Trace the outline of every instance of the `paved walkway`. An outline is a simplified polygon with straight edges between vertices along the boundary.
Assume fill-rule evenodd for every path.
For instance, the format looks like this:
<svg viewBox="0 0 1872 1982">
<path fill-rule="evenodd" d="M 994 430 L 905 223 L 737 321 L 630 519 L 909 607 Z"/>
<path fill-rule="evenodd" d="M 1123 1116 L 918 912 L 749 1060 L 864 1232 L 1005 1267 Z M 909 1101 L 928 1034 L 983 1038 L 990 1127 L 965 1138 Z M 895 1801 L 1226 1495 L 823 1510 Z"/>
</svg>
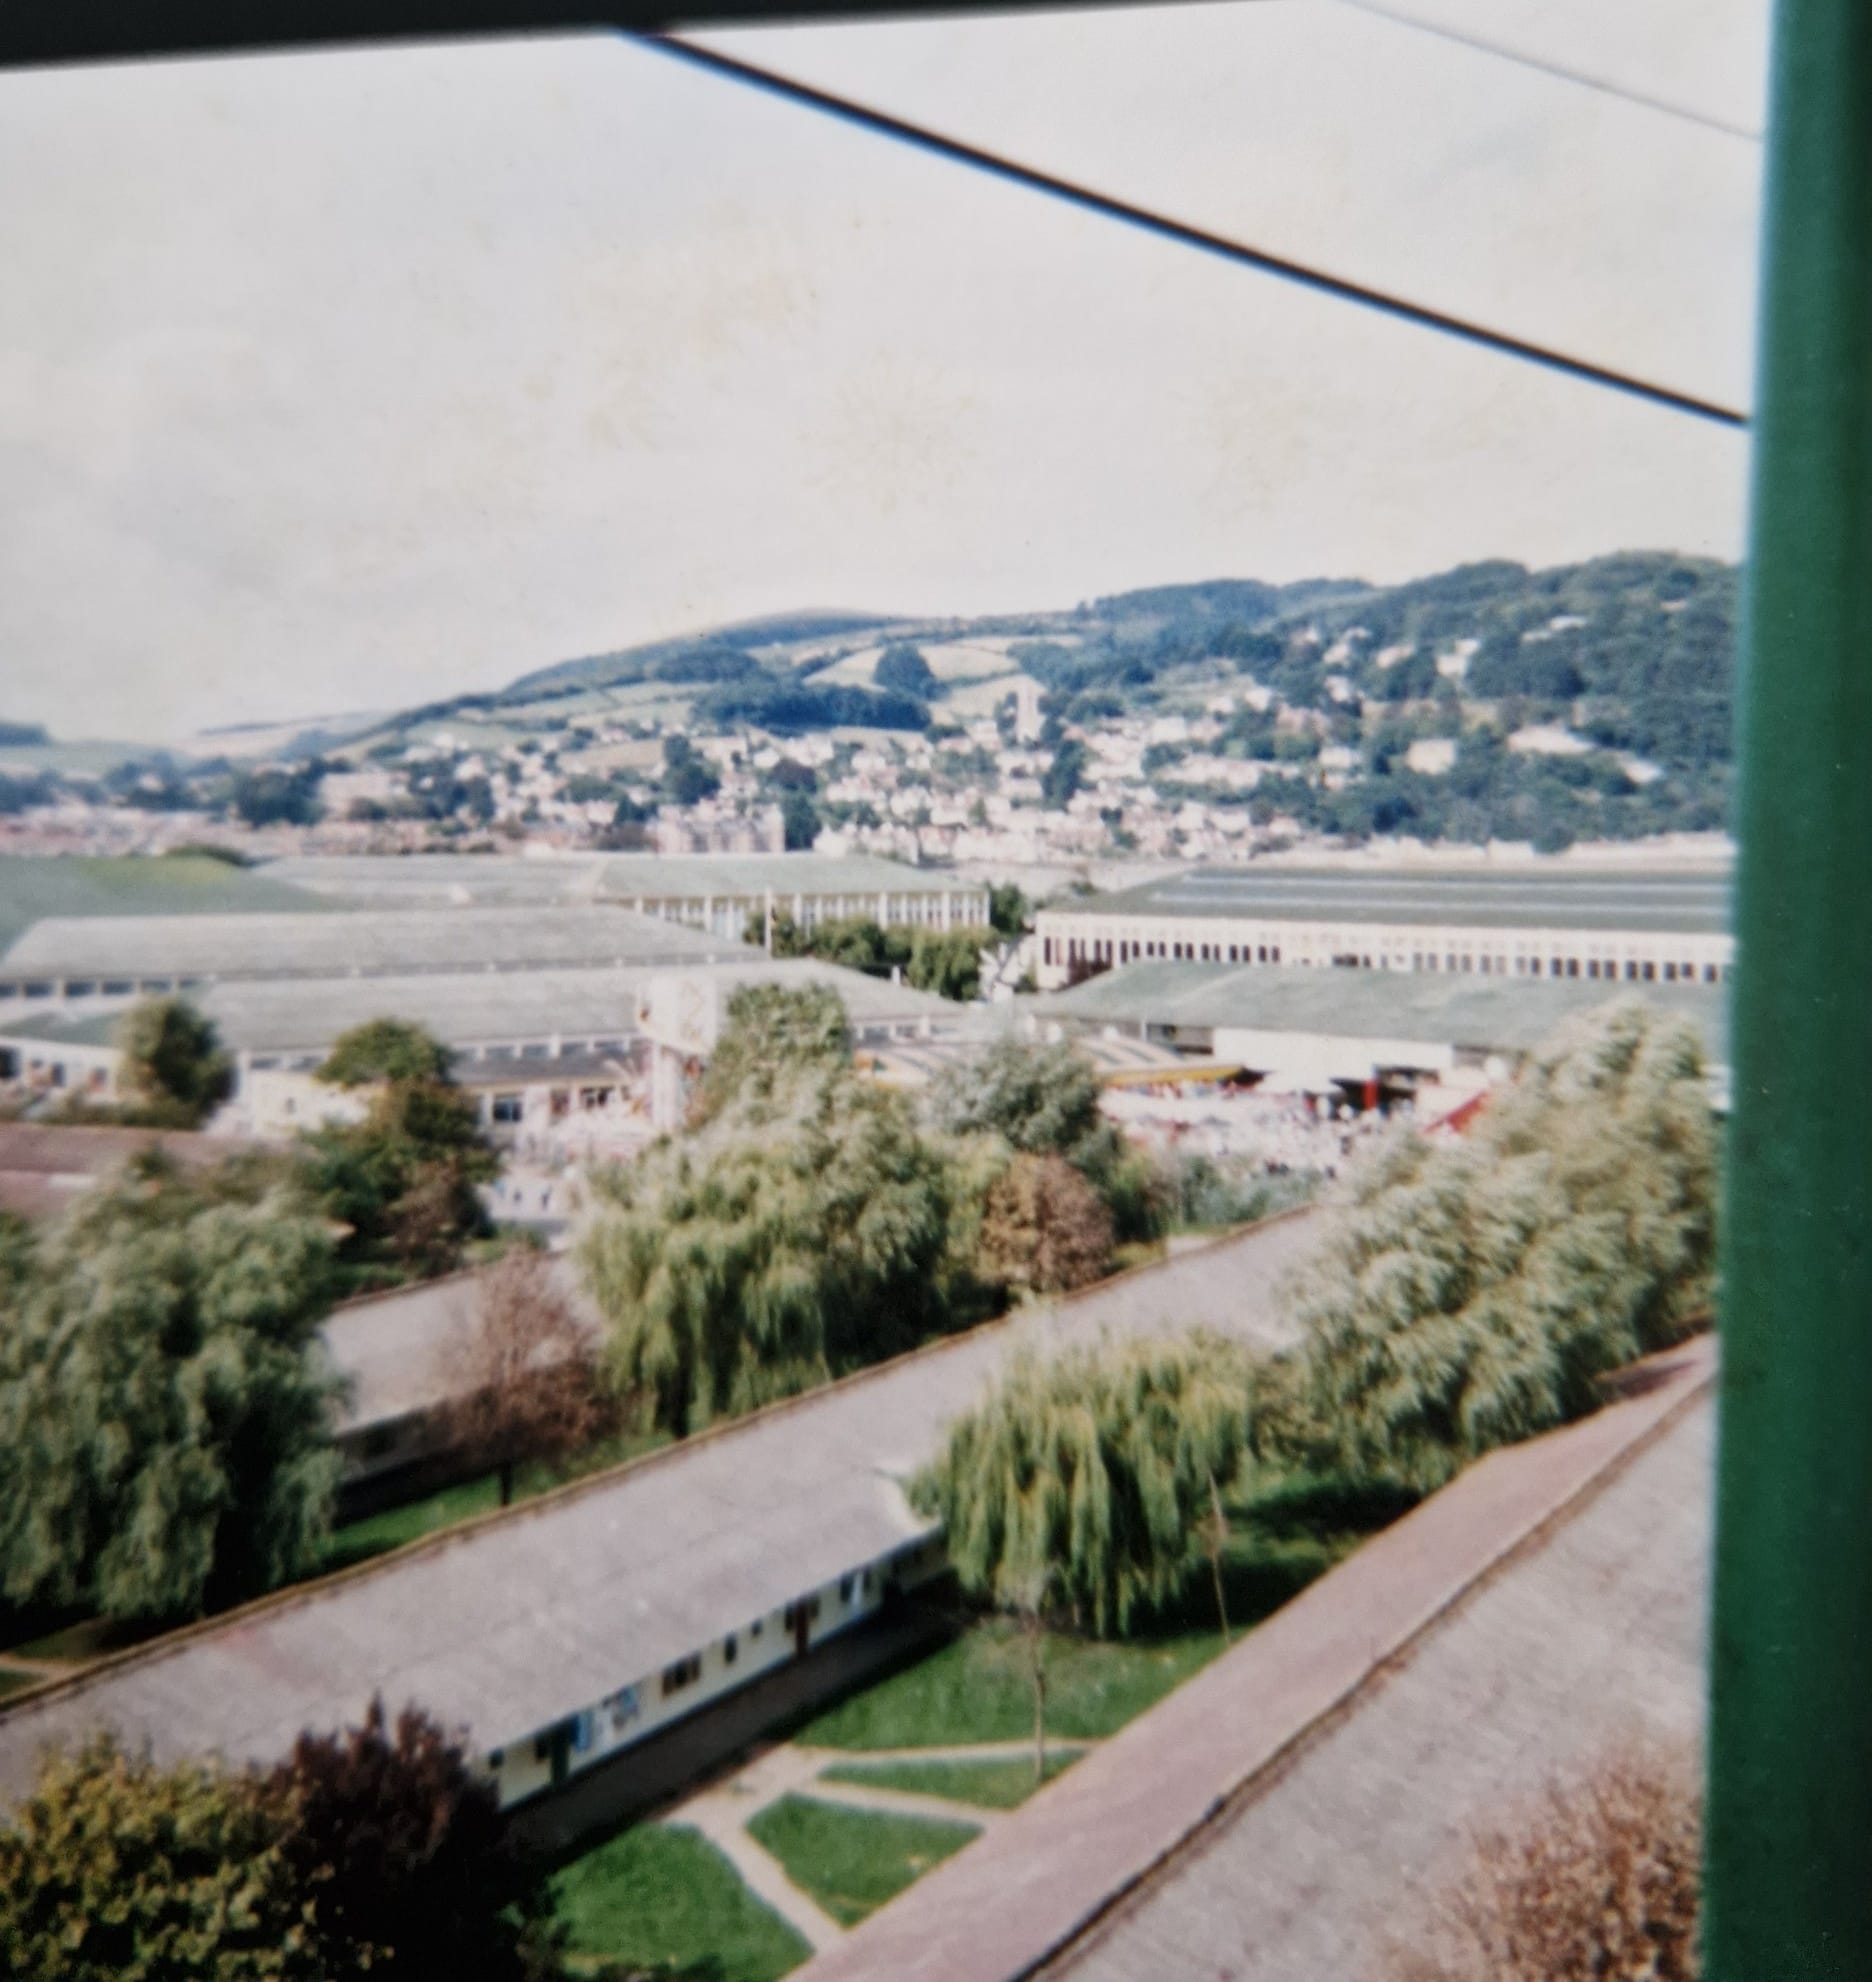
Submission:
<svg viewBox="0 0 1872 1982">
<path fill-rule="evenodd" d="M 1382 1534 L 997 1826 L 993 1848 L 962 1850 L 808 1966 L 811 1982 L 996 1982 L 1060 1969 L 1094 1982 L 1355 1982 L 1454 1835 L 1496 1810 L 1500 1796 L 1633 1723 L 1674 1733 L 1697 1727 L 1714 1341 L 1706 1337 L 1640 1368 L 1624 1400 L 1565 1430 L 1490 1457 Z"/>
<path fill-rule="evenodd" d="M 764 1751 L 698 1790 L 664 1813 L 660 1822 L 696 1829 L 726 1856 L 749 1889 L 791 1924 L 818 1954 L 842 1940 L 847 1931 L 789 1879 L 783 1867 L 746 1828 L 752 1817 L 790 1793 L 863 1811 L 967 1823 L 984 1832 L 1006 1821 L 1013 1813 L 921 1792 L 825 1779 L 825 1770 L 843 1765 L 906 1762 L 1027 1760 L 1033 1752 L 1029 1741 L 873 1750 L 849 1750 L 785 1744 Z M 1090 1743 L 1049 1742 L 1048 1754 L 1082 1754 Z"/>
</svg>

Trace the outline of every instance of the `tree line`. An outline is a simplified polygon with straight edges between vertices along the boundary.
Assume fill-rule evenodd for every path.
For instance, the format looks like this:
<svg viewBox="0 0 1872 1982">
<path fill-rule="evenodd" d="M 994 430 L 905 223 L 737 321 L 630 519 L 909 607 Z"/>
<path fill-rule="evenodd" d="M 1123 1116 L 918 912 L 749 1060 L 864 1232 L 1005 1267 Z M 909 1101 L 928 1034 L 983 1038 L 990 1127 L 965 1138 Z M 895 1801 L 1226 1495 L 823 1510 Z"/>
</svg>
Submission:
<svg viewBox="0 0 1872 1982">
<path fill-rule="evenodd" d="M 942 1524 L 963 1590 L 1018 1619 L 1033 1653 L 1038 1771 L 1044 1702 L 1043 1641 L 1052 1623 L 1121 1635 L 1177 1598 L 1208 1564 L 1223 1632 L 1229 1627 L 1219 1555 L 1228 1527 L 1222 1506 L 1241 1473 L 1309 1472 L 1410 1497 L 1434 1490 L 1476 1457 L 1592 1412 L 1610 1372 L 1679 1341 L 1708 1317 L 1714 1283 L 1716 1150 L 1700 1041 L 1688 1023 L 1632 1001 L 1593 1012 L 1554 1035 L 1462 1139 L 1433 1142 L 1405 1126 L 1354 1166 L 1332 1210 L 1325 1240 L 1289 1295 L 1303 1338 L 1293 1353 L 1263 1358 L 1202 1332 L 1016 1360 L 989 1397 L 954 1426 L 943 1454 L 915 1482 L 913 1497 Z"/>
</svg>

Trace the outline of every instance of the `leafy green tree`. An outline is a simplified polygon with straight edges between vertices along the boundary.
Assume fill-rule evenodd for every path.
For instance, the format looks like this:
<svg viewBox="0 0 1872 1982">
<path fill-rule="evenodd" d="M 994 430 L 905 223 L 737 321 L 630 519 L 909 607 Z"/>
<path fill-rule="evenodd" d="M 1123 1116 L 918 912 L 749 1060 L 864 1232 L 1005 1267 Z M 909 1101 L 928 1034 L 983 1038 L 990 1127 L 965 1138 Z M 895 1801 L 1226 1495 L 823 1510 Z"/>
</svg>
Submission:
<svg viewBox="0 0 1872 1982">
<path fill-rule="evenodd" d="M 686 808 L 719 793 L 721 779 L 706 758 L 697 752 L 687 736 L 673 733 L 664 740 L 665 766 L 662 779 L 662 794 L 668 802 L 678 807 Z"/>
<path fill-rule="evenodd" d="M 126 1012 L 117 1030 L 124 1085 L 144 1102 L 174 1112 L 178 1126 L 195 1126 L 205 1119 L 232 1089 L 232 1063 L 220 1048 L 214 1025 L 188 1001 L 176 996 L 142 1000 Z"/>
<path fill-rule="evenodd" d="M 270 767 L 236 774 L 228 796 L 233 810 L 246 825 L 257 828 L 277 824 L 313 824 L 322 815 L 317 792 L 325 772 L 322 764 L 315 763 L 292 770 Z"/>
<path fill-rule="evenodd" d="M 339 1254 L 346 1268 L 367 1276 L 440 1273 L 458 1265 L 464 1243 L 486 1230 L 486 1217 L 476 1189 L 498 1174 L 499 1159 L 481 1131 L 474 1102 L 448 1079 L 448 1049 L 418 1026 L 386 1018 L 354 1029 L 336 1043 L 319 1077 L 345 1087 L 376 1085 L 361 1121 L 325 1124 L 301 1139 L 308 1183 L 332 1216 L 350 1227 Z"/>
<path fill-rule="evenodd" d="M 539 1899 L 525 1898 L 523 1870 L 503 1828 L 493 1787 L 474 1773 L 464 1750 L 433 1717 L 410 1705 L 391 1724 L 378 1697 L 360 1724 L 334 1733 L 303 1732 L 288 1755 L 258 1785 L 265 1807 L 279 1814 L 278 1854 L 300 1891 L 312 1897 L 311 1938 L 321 1974 L 336 1979 L 377 1972 L 475 1982 L 543 1982 L 559 1968 Z"/>
<path fill-rule="evenodd" d="M 918 1137 L 901 1101 L 857 1078 L 843 1044 L 843 1009 L 832 994 L 767 986 L 738 996 L 703 1088 L 697 1130 L 682 1143 L 661 1145 L 637 1165 L 594 1178 L 595 1210 L 579 1249 L 588 1284 L 611 1328 L 610 1365 L 617 1387 L 650 1395 L 658 1421 L 680 1432 L 805 1388 L 914 1344 L 945 1323 L 950 1178 L 941 1154 Z"/>
<path fill-rule="evenodd" d="M 913 987 L 958 1002 L 972 1002 L 979 993 L 982 949 L 992 939 L 989 930 L 967 927 L 947 930 L 918 930 L 912 939 L 905 979 Z"/>
<path fill-rule="evenodd" d="M 355 1027 L 339 1037 L 315 1076 L 323 1082 L 348 1088 L 386 1081 L 445 1081 L 449 1076 L 452 1056 L 448 1048 L 418 1023 L 383 1017 Z"/>
<path fill-rule="evenodd" d="M 1323 1455 L 1346 1468 L 1431 1489 L 1479 1454 L 1592 1411 L 1601 1376 L 1636 1356 L 1678 1341 L 1710 1303 L 1715 1249 L 1715 1149 L 1700 1043 L 1690 1024 L 1633 1001 L 1608 1006 L 1561 1029 L 1461 1143 L 1436 1145 L 1405 1131 L 1382 1143 L 1349 1177 L 1336 1227 L 1297 1290 L 1296 1312 L 1307 1333 L 1304 1397 Z"/>
<path fill-rule="evenodd" d="M 188 1614 L 251 1595 L 302 1574 L 320 1558 L 339 1467 L 328 1425 L 334 1384 L 316 1357 L 312 1337 L 329 1300 L 331 1244 L 324 1223 L 277 1189 L 250 1203 L 226 1200 L 160 1168 L 84 1199 L 4 1291 L 0 1330 L 0 1586 L 14 1603 L 91 1601 L 111 1616 Z"/>
<path fill-rule="evenodd" d="M 976 1054 L 949 1066 L 933 1087 L 929 1104 L 934 1125 L 950 1136 L 995 1135 L 1020 1153 L 1062 1155 L 1092 1183 L 1112 1215 L 1115 1238 L 1125 1242 L 1159 1235 L 1171 1209 L 1160 1173 L 1148 1153 L 1130 1147 L 1116 1127 L 1102 1118 L 1099 1106 L 1100 1082 L 1093 1064 L 1067 1041 L 1039 1043 L 1005 1032 Z"/>
<path fill-rule="evenodd" d="M 1070 736 L 1059 742 L 1041 778 L 1043 803 L 1048 809 L 1063 810 L 1083 786 L 1090 759 L 1085 743 Z"/>
<path fill-rule="evenodd" d="M 1013 1361 L 986 1402 L 955 1424 L 943 1455 L 914 1484 L 917 1503 L 944 1523 L 949 1556 L 965 1589 L 1005 1609 L 1028 1610 L 1037 1586 L 1073 1606 L 1100 1636 L 1127 1632 L 1135 1618 L 1176 1598 L 1200 1560 L 1201 1525 L 1243 1458 L 1248 1407 L 1247 1369 L 1238 1352 L 1211 1337 L 1141 1341 L 1067 1350 L 1048 1363 L 1024 1354 Z"/>
<path fill-rule="evenodd" d="M 877 688 L 911 696 L 926 701 L 940 693 L 941 685 L 920 649 L 907 643 L 898 643 L 885 648 L 874 668 L 873 679 Z"/>
<path fill-rule="evenodd" d="M 810 792 L 796 789 L 787 791 L 782 803 L 784 844 L 787 851 L 810 851 L 818 836 L 822 823 L 819 810 Z"/>
<path fill-rule="evenodd" d="M 12 1982 L 332 1982 L 336 1973 L 321 1962 L 312 1925 L 312 1900 L 282 1851 L 275 1810 L 249 1786 L 196 1762 L 162 1770 L 101 1736 L 74 1755 L 47 1755 L 32 1794 L 0 1827 L 0 1944 Z"/>
<path fill-rule="evenodd" d="M 1017 938 L 1026 931 L 1031 906 L 1017 883 L 996 884 L 990 888 L 990 923 L 996 933 L 1007 939 Z"/>
</svg>

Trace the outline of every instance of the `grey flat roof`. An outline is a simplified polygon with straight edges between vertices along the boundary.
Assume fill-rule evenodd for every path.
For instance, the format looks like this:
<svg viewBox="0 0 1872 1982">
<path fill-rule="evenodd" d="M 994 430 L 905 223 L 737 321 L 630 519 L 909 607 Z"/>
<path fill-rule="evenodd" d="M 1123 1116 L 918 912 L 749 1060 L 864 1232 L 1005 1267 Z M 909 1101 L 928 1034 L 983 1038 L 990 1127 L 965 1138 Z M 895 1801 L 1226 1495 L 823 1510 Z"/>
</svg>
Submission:
<svg viewBox="0 0 1872 1982">
<path fill-rule="evenodd" d="M 1238 868 L 1198 868 L 1119 891 L 1050 905 L 1053 913 L 1235 918 L 1259 920 L 1716 934 L 1729 930 L 1730 875 L 1726 869 L 1591 870 L 1538 866 L 1499 871 L 1398 869 L 1382 870 L 1310 869 L 1255 865 Z"/>
<path fill-rule="evenodd" d="M 472 1271 L 353 1301 L 332 1311 L 319 1332 L 334 1370 L 347 1381 L 347 1392 L 336 1422 L 344 1434 L 397 1420 L 439 1404 L 451 1391 L 445 1356 L 475 1325 L 483 1273 Z M 595 1330 L 601 1324 L 568 1259 L 558 1256 L 549 1267 L 560 1290 Z"/>
<path fill-rule="evenodd" d="M 614 969 L 547 969 L 325 979 L 229 980 L 191 994 L 193 1002 L 212 1019 L 225 1047 L 258 1053 L 321 1051 L 354 1026 L 388 1016 L 416 1022 L 458 1049 L 523 1039 L 619 1037 L 635 1030 L 639 986 L 673 966 L 648 963 Z M 929 1021 L 933 1028 L 959 1024 L 966 1008 L 900 984 L 811 959 L 774 960 L 737 947 L 734 954 L 751 960 L 694 965 L 695 970 L 728 987 L 761 982 L 829 984 L 837 990 L 854 1025 Z M 49 1011 L 31 1006 L 0 1012 L 0 1037 L 106 1045 L 113 1040 L 120 1011 Z"/>
<path fill-rule="evenodd" d="M 1727 1061 L 1727 991 L 1722 986 L 1482 977 L 1473 974 L 1292 966 L 1235 966 L 1148 959 L 1109 970 L 1067 991 L 1030 1001 L 1035 1016 L 1090 1024 L 1109 1023 L 1208 1028 L 1219 1026 L 1354 1038 L 1406 1038 L 1479 1049 L 1528 1051 L 1572 1015 L 1629 996 L 1684 1014 L 1698 1025 L 1712 1061 Z"/>
<path fill-rule="evenodd" d="M 26 1794 L 46 1743 L 71 1743 L 102 1724 L 163 1758 L 216 1752 L 233 1762 L 273 1760 L 302 1729 L 355 1721 L 374 1691 L 419 1702 L 485 1750 L 529 1735 L 928 1532 L 898 1484 L 936 1452 L 948 1421 L 973 1403 L 1014 1346 L 1206 1323 L 1272 1346 L 1292 1339 L 1271 1289 L 1316 1241 L 1314 1217 L 1283 1219 L 1049 1307 L 1035 1308 L 605 1475 L 143 1649 L 44 1691 L 0 1704 L 0 1806 Z"/>
<path fill-rule="evenodd" d="M 259 873 L 325 895 L 341 895 L 360 901 L 385 898 L 436 903 L 614 901 L 756 895 L 771 889 L 781 895 L 982 892 L 985 885 L 945 871 L 916 868 L 869 854 L 834 857 L 792 853 L 752 855 L 577 854 L 551 857 L 444 854 L 397 856 L 292 856 L 264 864 Z"/>
<path fill-rule="evenodd" d="M 692 961 L 752 954 L 745 945 L 611 905 L 580 906 L 378 909 L 341 914 L 261 912 L 158 916 L 54 917 L 37 921 L 0 957 L 0 973 L 41 978 L 333 976 L 490 967 L 519 968 Z"/>
</svg>

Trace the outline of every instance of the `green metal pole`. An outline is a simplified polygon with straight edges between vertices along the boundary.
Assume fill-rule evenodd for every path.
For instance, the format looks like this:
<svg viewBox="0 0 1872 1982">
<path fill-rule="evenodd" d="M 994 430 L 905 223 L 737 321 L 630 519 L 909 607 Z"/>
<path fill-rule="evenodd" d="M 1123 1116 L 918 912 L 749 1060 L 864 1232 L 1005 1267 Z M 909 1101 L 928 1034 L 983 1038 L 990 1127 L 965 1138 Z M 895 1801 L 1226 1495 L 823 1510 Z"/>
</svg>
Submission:
<svg viewBox="0 0 1872 1982">
<path fill-rule="evenodd" d="M 1872 1070 L 1872 5 L 1866 0 L 1779 0 L 1776 26 L 1750 552 L 1740 688 L 1740 765 L 1733 1105 L 1724 1227 L 1723 1362 L 1712 1674 L 1706 1959 L 1709 1982 L 1868 1982 L 1872 1975 Z"/>
</svg>

